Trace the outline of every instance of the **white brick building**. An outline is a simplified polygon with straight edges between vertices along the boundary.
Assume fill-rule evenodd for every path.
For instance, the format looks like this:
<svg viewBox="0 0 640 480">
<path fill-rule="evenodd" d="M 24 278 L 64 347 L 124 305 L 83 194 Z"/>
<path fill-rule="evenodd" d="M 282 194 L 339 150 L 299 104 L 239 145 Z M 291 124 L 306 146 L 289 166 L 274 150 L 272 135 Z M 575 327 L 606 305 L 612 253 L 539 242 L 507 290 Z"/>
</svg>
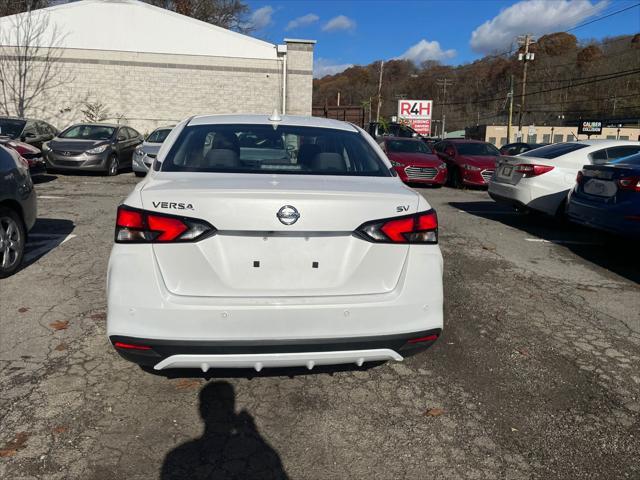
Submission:
<svg viewBox="0 0 640 480">
<path fill-rule="evenodd" d="M 59 128 L 84 119 L 82 112 L 87 103 L 104 103 L 110 121 L 120 121 L 147 133 L 157 126 L 174 123 L 190 115 L 206 113 L 270 113 L 275 109 L 291 114 L 311 115 L 313 51 L 315 41 L 285 39 L 284 45 L 276 45 L 212 25 L 134 0 L 83 0 L 32 12 L 33 18 L 47 25 L 48 32 L 58 31 L 62 85 L 40 96 L 26 115 L 48 121 Z M 2 54 L 7 55 L 17 25 L 21 20 L 21 15 L 0 18 L 0 40 L 4 45 Z M 51 34 L 38 38 L 41 47 L 51 47 Z"/>
</svg>

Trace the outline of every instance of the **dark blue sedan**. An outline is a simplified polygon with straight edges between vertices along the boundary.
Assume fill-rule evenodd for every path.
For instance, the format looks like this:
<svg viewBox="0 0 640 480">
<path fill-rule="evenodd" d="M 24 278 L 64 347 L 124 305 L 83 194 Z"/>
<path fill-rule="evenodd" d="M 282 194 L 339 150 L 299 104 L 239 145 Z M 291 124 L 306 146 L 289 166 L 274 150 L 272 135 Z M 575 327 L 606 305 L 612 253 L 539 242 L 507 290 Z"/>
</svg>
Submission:
<svg viewBox="0 0 640 480">
<path fill-rule="evenodd" d="M 626 236 L 640 237 L 640 154 L 636 154 L 602 165 L 585 165 L 578 175 L 577 182 L 570 194 L 567 209 L 567 214 L 571 221 L 595 228 Z"/>
</svg>

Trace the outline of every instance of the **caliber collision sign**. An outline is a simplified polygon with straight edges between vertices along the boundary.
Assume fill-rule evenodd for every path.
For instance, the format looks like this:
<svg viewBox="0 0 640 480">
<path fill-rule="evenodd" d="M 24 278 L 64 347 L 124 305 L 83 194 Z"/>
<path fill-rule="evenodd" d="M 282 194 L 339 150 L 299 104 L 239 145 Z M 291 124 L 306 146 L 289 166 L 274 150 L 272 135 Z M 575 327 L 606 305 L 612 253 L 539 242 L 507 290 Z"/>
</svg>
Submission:
<svg viewBox="0 0 640 480">
<path fill-rule="evenodd" d="M 586 121 L 580 121 L 578 130 L 578 134 L 589 135 L 587 136 L 594 135 L 600 135 L 602 132 L 602 122 L 600 121 L 584 120 Z"/>
<path fill-rule="evenodd" d="M 412 127 L 414 130 L 422 135 L 430 135 L 431 131 L 431 124 L 433 101 L 431 100 L 407 100 L 403 99 L 398 101 L 398 118 L 400 122 L 405 123 Z"/>
</svg>

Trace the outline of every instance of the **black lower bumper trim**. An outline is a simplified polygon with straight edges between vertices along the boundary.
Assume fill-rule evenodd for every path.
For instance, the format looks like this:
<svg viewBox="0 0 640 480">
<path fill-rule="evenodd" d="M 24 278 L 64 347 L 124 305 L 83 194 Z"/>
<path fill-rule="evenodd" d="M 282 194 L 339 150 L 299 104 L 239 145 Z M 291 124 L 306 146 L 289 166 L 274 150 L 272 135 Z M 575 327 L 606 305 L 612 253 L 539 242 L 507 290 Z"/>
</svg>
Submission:
<svg viewBox="0 0 640 480">
<path fill-rule="evenodd" d="M 441 329 L 432 330 L 393 335 L 365 337 L 352 337 L 333 339 L 266 340 L 242 341 L 189 341 L 148 339 L 124 336 L 112 336 L 108 338 L 114 346 L 118 342 L 128 345 L 151 347 L 145 350 L 116 347 L 116 351 L 125 359 L 141 365 L 152 366 L 164 359 L 174 355 L 217 355 L 287 353 L 334 351 L 377 349 L 387 348 L 398 352 L 405 356 L 424 349 L 433 344 L 436 339 L 417 343 L 408 343 L 409 340 L 433 336 L 440 337 Z"/>
</svg>

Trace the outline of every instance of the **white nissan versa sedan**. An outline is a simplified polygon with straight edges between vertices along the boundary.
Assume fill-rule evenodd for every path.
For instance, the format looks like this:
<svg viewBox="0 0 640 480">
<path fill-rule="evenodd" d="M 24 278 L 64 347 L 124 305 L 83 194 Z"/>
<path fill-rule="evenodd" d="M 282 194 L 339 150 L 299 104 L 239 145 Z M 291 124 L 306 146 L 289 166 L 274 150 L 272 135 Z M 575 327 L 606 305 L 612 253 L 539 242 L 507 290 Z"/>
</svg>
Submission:
<svg viewBox="0 0 640 480">
<path fill-rule="evenodd" d="M 185 120 L 173 129 L 161 148 L 149 174 L 118 208 L 114 242 L 108 269 L 108 337 L 115 348 L 125 359 L 160 370 L 172 368 L 255 368 L 348 364 L 401 359 L 411 351 L 431 345 L 440 335 L 443 324 L 442 256 L 438 245 L 437 215 L 424 198 L 395 178 L 385 154 L 365 131 L 347 123 L 315 117 L 273 116 L 198 116 Z"/>
</svg>

